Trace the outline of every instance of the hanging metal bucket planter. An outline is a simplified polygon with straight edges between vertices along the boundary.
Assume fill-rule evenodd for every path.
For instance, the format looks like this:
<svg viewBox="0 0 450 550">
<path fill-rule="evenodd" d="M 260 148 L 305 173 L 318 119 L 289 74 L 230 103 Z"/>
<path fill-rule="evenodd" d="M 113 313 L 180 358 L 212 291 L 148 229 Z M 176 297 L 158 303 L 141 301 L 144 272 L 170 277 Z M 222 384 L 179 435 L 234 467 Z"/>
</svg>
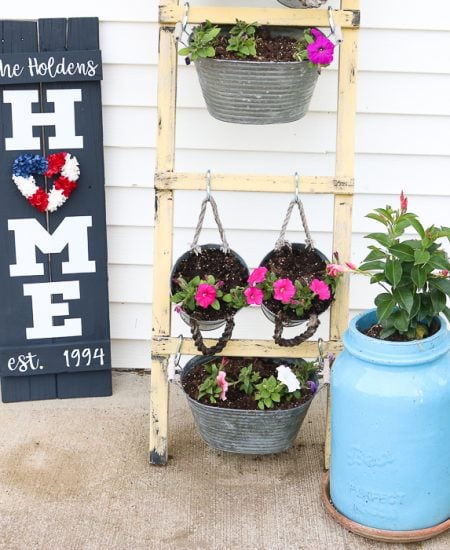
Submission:
<svg viewBox="0 0 450 550">
<path fill-rule="evenodd" d="M 292 447 L 314 396 L 305 403 L 295 408 L 283 410 L 248 410 L 220 408 L 198 402 L 186 394 L 187 400 L 200 435 L 207 444 L 216 449 L 233 453 L 258 455 L 279 453 Z M 188 362 L 182 370 L 181 383 L 183 384 L 187 374 L 191 369 L 212 359 L 211 357 L 195 357 Z M 273 359 L 278 364 L 289 364 L 293 360 L 285 359 Z"/>
<path fill-rule="evenodd" d="M 316 8 L 320 7 L 328 1 L 326 0 L 278 0 L 278 2 L 290 8 L 298 9 L 311 8 Z"/>
<path fill-rule="evenodd" d="M 318 77 L 318 70 L 310 67 L 306 61 L 278 62 L 216 59 L 212 58 L 198 58 L 195 63 L 202 91 L 208 111 L 214 118 L 227 122 L 243 124 L 267 124 L 288 123 L 301 119 L 307 112 Z"/>
</svg>

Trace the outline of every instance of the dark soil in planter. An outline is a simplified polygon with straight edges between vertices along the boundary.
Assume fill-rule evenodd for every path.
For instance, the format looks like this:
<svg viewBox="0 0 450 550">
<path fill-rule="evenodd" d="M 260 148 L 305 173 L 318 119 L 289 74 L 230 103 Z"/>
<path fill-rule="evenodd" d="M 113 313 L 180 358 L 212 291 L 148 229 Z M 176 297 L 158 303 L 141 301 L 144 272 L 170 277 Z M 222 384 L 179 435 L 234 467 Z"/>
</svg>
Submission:
<svg viewBox="0 0 450 550">
<path fill-rule="evenodd" d="M 326 270 L 326 262 L 313 250 L 293 246 L 292 249 L 287 245 L 278 250 L 274 250 L 268 259 L 264 260 L 262 264 L 270 271 L 276 273 L 279 278 L 287 278 L 293 281 L 297 279 L 304 285 L 308 286 L 314 278 L 322 279 Z M 283 303 L 272 298 L 264 302 L 268 309 L 277 315 L 281 314 L 283 319 L 290 320 L 298 319 L 294 310 L 285 308 Z M 308 319 L 311 313 L 321 314 L 328 308 L 332 300 L 320 300 L 317 295 L 312 302 L 312 307 L 303 318 Z"/>
<path fill-rule="evenodd" d="M 222 368 L 226 373 L 226 380 L 229 382 L 237 380 L 240 372 L 241 368 L 253 365 L 253 370 L 259 372 L 262 378 L 273 376 L 277 377 L 276 367 L 282 363 L 260 358 L 245 358 L 237 357 L 235 358 L 228 358 L 229 362 Z M 229 409 L 258 410 L 257 402 L 252 395 L 247 395 L 239 389 L 238 384 L 229 387 L 227 394 L 227 399 L 223 401 L 219 399 L 216 404 L 210 403 L 207 397 L 202 398 L 200 402 L 211 406 Z M 204 370 L 204 366 L 209 363 L 203 363 L 192 368 L 183 378 L 183 386 L 184 390 L 192 399 L 197 400 L 199 390 L 198 389 L 207 376 Z M 264 410 L 283 410 L 295 408 L 306 402 L 312 398 L 312 393 L 308 390 L 302 390 L 301 398 L 283 402 L 270 409 Z"/>
<path fill-rule="evenodd" d="M 172 278 L 172 291 L 176 291 L 177 287 L 173 280 L 181 276 L 187 281 L 189 281 L 198 275 L 204 280 L 208 275 L 213 275 L 217 281 L 223 281 L 223 285 L 221 289 L 225 294 L 232 288 L 238 286 L 246 286 L 249 274 L 247 269 L 232 252 L 227 254 L 223 252 L 218 248 L 202 248 L 202 252 L 198 255 L 192 250 L 185 259 L 181 260 L 177 266 Z M 215 310 L 210 307 L 206 309 L 200 308 L 193 312 L 187 311 L 190 316 L 200 320 L 216 320 L 225 318 L 227 314 L 236 313 L 235 309 L 221 302 L 221 310 Z"/>
<path fill-rule="evenodd" d="M 421 341 L 419 340 L 410 340 L 406 338 L 406 336 L 396 332 L 386 338 L 382 339 L 380 336 L 383 327 L 378 323 L 371 326 L 367 329 L 361 332 L 367 336 L 378 339 L 393 342 L 402 342 Z M 431 336 L 437 332 L 440 328 L 440 324 L 436 322 L 433 322 L 430 327 L 430 332 L 426 338 Z"/>
<path fill-rule="evenodd" d="M 248 57 L 244 60 L 252 61 L 297 61 L 294 57 L 297 41 L 295 38 L 286 36 L 271 36 L 269 29 L 265 27 L 257 28 L 256 35 L 256 57 Z M 219 35 L 217 42 L 214 46 L 216 51 L 215 58 L 219 59 L 238 60 L 244 59 L 236 56 L 235 52 L 226 51 L 228 40 L 227 36 Z"/>
</svg>

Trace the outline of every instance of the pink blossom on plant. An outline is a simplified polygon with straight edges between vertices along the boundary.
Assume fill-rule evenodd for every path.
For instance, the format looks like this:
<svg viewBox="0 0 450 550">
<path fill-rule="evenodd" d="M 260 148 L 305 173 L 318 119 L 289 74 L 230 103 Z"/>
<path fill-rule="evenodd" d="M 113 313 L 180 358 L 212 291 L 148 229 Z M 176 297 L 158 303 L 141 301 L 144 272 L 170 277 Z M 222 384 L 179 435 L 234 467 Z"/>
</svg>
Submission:
<svg viewBox="0 0 450 550">
<path fill-rule="evenodd" d="M 347 271 L 346 267 L 342 265 L 338 264 L 327 264 L 326 268 L 327 270 L 327 274 L 333 277 L 337 277 L 340 273 Z"/>
<path fill-rule="evenodd" d="M 257 283 L 264 282 L 265 278 L 267 271 L 268 271 L 266 267 L 260 266 L 262 267 L 255 268 L 247 280 L 250 285 L 250 286 L 254 286 Z"/>
<path fill-rule="evenodd" d="M 262 290 L 256 287 L 248 287 L 244 292 L 244 294 L 246 298 L 247 304 L 252 305 L 261 305 L 263 298 L 264 295 Z"/>
<path fill-rule="evenodd" d="M 274 299 L 278 300 L 287 305 L 294 296 L 296 292 L 296 288 L 290 279 L 279 279 L 273 284 L 274 290 Z"/>
<path fill-rule="evenodd" d="M 449 275 L 449 271 L 446 269 L 444 269 L 439 272 L 439 274 L 443 277 L 447 277 Z"/>
<path fill-rule="evenodd" d="M 175 312 L 179 314 L 180 314 L 182 310 L 181 306 L 177 305 L 176 305 L 174 309 Z"/>
<path fill-rule="evenodd" d="M 203 283 L 198 286 L 197 292 L 195 296 L 196 301 L 201 307 L 206 309 L 208 307 L 215 301 L 217 292 L 215 287 L 207 283 Z"/>
<path fill-rule="evenodd" d="M 221 366 L 224 367 L 230 362 L 229 358 L 228 358 L 224 356 L 223 355 L 221 362 Z"/>
<path fill-rule="evenodd" d="M 311 62 L 318 65 L 323 66 L 329 65 L 333 60 L 334 44 L 319 31 L 316 29 L 312 29 L 311 32 L 314 37 L 314 42 L 313 42 L 307 46 L 308 57 Z"/>
<path fill-rule="evenodd" d="M 224 401 L 225 400 L 227 399 L 226 394 L 228 390 L 228 386 L 229 386 L 228 382 L 225 380 L 226 374 L 224 371 L 219 371 L 217 378 L 217 382 L 222 391 L 220 395 L 220 399 Z"/>
<path fill-rule="evenodd" d="M 312 292 L 318 296 L 320 300 L 326 300 L 330 299 L 331 295 L 330 290 L 327 284 L 324 282 L 318 279 L 313 279 L 309 287 Z"/>
<path fill-rule="evenodd" d="M 401 213 L 403 214 L 407 212 L 408 200 L 404 193 L 402 189 L 400 196 L 400 201 Z"/>
<path fill-rule="evenodd" d="M 345 262 L 346 265 L 350 270 L 355 271 L 358 269 L 356 265 L 354 263 L 350 262 Z"/>
</svg>

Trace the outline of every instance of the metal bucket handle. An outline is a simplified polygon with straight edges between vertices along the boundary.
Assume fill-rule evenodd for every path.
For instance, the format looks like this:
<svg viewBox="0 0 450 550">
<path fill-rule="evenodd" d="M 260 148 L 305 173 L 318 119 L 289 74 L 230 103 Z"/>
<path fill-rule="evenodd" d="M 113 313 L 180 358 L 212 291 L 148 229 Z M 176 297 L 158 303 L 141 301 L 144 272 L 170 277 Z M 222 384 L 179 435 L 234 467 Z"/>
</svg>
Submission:
<svg viewBox="0 0 450 550">
<path fill-rule="evenodd" d="M 226 325 L 221 337 L 219 339 L 216 344 L 209 348 L 204 344 L 198 321 L 192 317 L 190 317 L 190 324 L 192 336 L 197 349 L 205 355 L 213 355 L 220 352 L 224 349 L 231 337 L 235 324 L 233 314 L 226 317 Z"/>
<path fill-rule="evenodd" d="M 293 347 L 298 345 L 302 343 L 314 335 L 320 323 L 317 313 L 312 313 L 309 318 L 307 324 L 307 328 L 304 332 L 293 338 L 289 339 L 282 338 L 282 333 L 284 328 L 282 319 L 280 315 L 276 315 L 275 319 L 275 323 L 274 340 L 277 345 L 284 347 Z"/>
</svg>

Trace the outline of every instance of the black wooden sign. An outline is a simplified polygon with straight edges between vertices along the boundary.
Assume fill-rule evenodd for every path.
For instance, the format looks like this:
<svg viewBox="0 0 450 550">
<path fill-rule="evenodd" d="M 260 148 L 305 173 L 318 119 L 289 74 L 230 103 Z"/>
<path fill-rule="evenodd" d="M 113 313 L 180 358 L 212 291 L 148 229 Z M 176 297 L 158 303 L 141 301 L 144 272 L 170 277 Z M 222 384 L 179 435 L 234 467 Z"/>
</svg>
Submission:
<svg viewBox="0 0 450 550">
<path fill-rule="evenodd" d="M 0 366 L 2 397 L 4 402 L 70 397 L 111 395 L 111 369 L 108 303 L 105 204 L 100 79 L 102 73 L 98 34 L 98 20 L 94 18 L 71 19 L 44 19 L 37 21 L 3 21 L 1 26 L 0 85 L 0 176 L 1 187 L 0 214 Z"/>
</svg>

